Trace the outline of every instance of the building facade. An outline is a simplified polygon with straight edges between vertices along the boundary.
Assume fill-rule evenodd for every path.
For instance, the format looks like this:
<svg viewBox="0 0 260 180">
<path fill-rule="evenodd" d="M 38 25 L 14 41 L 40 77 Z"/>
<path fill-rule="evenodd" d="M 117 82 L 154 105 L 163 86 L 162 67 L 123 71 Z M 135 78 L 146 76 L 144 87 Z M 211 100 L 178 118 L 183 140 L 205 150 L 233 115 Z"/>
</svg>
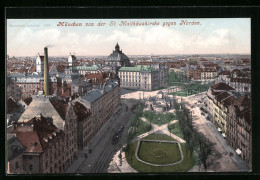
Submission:
<svg viewBox="0 0 260 180">
<path fill-rule="evenodd" d="M 7 163 L 6 170 L 7 174 L 23 174 L 25 173 L 23 165 L 23 157 L 22 155 L 25 150 L 26 152 L 26 147 L 21 144 L 21 143 L 16 136 L 16 134 L 10 133 L 8 133 L 7 136 Z"/>
<path fill-rule="evenodd" d="M 241 103 L 241 101 L 240 100 L 240 105 L 230 105 L 228 110 L 228 117 L 227 119 L 228 123 L 227 130 L 228 128 L 227 138 L 227 142 L 245 162 L 248 163 L 249 167 L 252 168 L 252 128 L 251 113 L 251 109 L 248 105 L 250 104 L 247 98 L 246 103 Z"/>
<path fill-rule="evenodd" d="M 252 92 L 251 91 L 251 70 L 247 68 L 240 70 L 239 69 L 235 69 L 230 72 L 228 71 L 220 72 L 217 79 L 215 80 L 218 82 L 223 82 L 234 88 L 237 92 L 248 93 Z"/>
<path fill-rule="evenodd" d="M 121 67 L 118 72 L 118 77 L 119 75 L 121 87 L 126 88 L 132 89 L 149 90 L 160 89 L 158 88 L 166 87 L 168 83 L 168 77 L 169 71 L 168 67 L 164 65 L 159 64 L 154 66 L 148 65 L 137 65 L 134 67 Z"/>
<path fill-rule="evenodd" d="M 22 157 L 23 161 L 23 168 L 26 174 L 30 174 L 53 173 L 62 173 L 66 171 L 65 161 L 66 157 L 65 152 L 65 147 L 64 143 L 65 137 L 64 132 L 51 123 L 44 117 L 42 115 L 33 118 L 26 122 L 19 122 L 14 125 L 14 132 L 19 140 L 27 149 L 23 153 Z"/>
<path fill-rule="evenodd" d="M 66 168 L 71 165 L 72 162 L 76 159 L 78 154 L 77 141 L 77 117 L 74 111 L 73 106 L 70 102 L 67 102 L 63 100 L 59 100 L 55 97 L 47 97 L 40 95 L 36 96 L 33 96 L 32 102 L 29 105 L 18 121 L 19 122 L 26 122 L 33 118 L 36 114 L 41 114 L 50 122 L 54 124 L 58 129 L 63 131 L 65 135 L 65 142 L 64 140 L 65 148 L 65 168 Z"/>
<path fill-rule="evenodd" d="M 250 95 L 247 93 L 236 92 L 234 88 L 231 87 L 226 84 L 222 82 L 211 86 L 211 89 L 207 93 L 207 98 L 205 102 L 206 110 L 208 111 L 208 115 L 217 129 L 227 141 L 227 142 L 246 163 L 248 163 L 249 167 L 252 168 L 252 139 L 251 114 Z"/>
<path fill-rule="evenodd" d="M 78 102 L 83 104 L 86 108 L 90 110 L 91 116 L 91 118 L 95 120 L 96 121 L 91 123 L 93 123 L 92 128 L 92 133 L 94 133 L 90 136 L 94 136 L 101 128 L 106 121 L 114 114 L 116 110 L 120 105 L 120 88 L 119 84 L 117 80 L 109 80 L 103 85 L 101 85 L 95 89 L 89 92 L 85 95 L 75 99 L 73 102 Z"/>
<path fill-rule="evenodd" d="M 19 91 L 21 91 L 21 99 L 25 99 L 34 95 L 38 94 L 39 91 L 43 91 L 44 83 L 44 77 L 40 75 L 32 74 L 12 74 L 11 76 L 11 80 L 16 88 L 16 94 L 20 95 L 19 94 Z M 51 89 L 55 89 L 57 88 L 57 84 L 58 78 L 57 80 L 56 76 L 51 76 L 49 79 L 49 88 Z"/>
</svg>

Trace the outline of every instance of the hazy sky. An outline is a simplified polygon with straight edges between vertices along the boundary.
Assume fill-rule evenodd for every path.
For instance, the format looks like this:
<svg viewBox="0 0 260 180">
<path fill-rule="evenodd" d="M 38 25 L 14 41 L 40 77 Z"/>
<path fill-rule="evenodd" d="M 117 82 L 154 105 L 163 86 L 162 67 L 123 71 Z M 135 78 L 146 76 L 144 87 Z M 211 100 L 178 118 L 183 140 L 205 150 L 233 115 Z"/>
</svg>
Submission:
<svg viewBox="0 0 260 180">
<path fill-rule="evenodd" d="M 49 56 L 67 56 L 70 52 L 79 55 L 109 55 L 114 48 L 117 41 L 121 48 L 126 55 L 143 55 L 178 54 L 196 54 L 219 53 L 251 53 L 251 31 L 249 18 L 225 18 L 221 19 L 33 19 L 7 19 L 7 54 L 10 56 L 35 56 L 38 52 L 43 55 L 43 48 L 48 45 L 52 45 L 49 49 Z M 150 25 L 144 26 L 120 26 L 121 21 L 134 22 L 157 22 L 160 24 L 155 26 Z M 57 26 L 58 22 L 82 23 L 82 27 Z M 180 25 L 182 20 L 200 22 L 200 25 Z M 176 25 L 168 26 L 163 26 L 164 22 L 176 22 Z M 107 23 L 103 26 L 96 26 L 100 22 Z M 94 23 L 94 26 L 86 26 L 85 23 Z M 109 26 L 111 21 L 115 21 L 115 26 Z"/>
</svg>

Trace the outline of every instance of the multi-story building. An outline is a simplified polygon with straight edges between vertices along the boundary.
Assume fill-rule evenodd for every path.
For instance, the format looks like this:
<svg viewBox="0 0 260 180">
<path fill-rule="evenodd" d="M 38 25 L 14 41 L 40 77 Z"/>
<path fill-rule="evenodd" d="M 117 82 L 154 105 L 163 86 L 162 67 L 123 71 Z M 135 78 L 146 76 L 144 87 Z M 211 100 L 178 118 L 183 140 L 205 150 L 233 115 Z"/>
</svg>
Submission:
<svg viewBox="0 0 260 180">
<path fill-rule="evenodd" d="M 230 80 L 228 80 L 230 73 L 229 71 L 223 71 L 219 72 L 216 78 L 215 83 L 219 83 L 222 82 L 228 84 L 228 81 Z"/>
<path fill-rule="evenodd" d="M 227 103 L 229 103 L 230 98 L 234 97 L 233 96 L 232 92 L 233 94 L 235 92 L 234 88 L 231 87 L 226 84 L 221 82 L 213 85 L 211 87 L 208 91 L 207 94 L 205 101 L 204 101 L 206 109 L 208 113 L 209 118 L 211 118 L 216 127 L 218 127 L 220 132 L 220 130 L 226 132 L 226 117 L 227 107 Z"/>
<path fill-rule="evenodd" d="M 92 84 L 90 82 L 86 81 L 78 80 L 74 80 L 76 81 L 72 81 L 70 85 L 71 89 L 71 95 L 77 94 L 78 95 L 83 95 L 85 94 L 92 89 Z"/>
<path fill-rule="evenodd" d="M 167 66 L 160 64 L 156 64 L 158 65 L 137 65 L 134 67 L 121 67 L 118 72 L 118 77 L 119 75 L 121 87 L 126 88 L 133 89 L 148 90 L 152 90 L 161 88 L 167 86 L 168 82 L 168 77 L 169 69 Z"/>
<path fill-rule="evenodd" d="M 33 118 L 28 121 L 24 122 L 19 122 L 14 125 L 14 129 L 13 133 L 15 133 L 18 139 L 21 143 L 27 149 L 22 153 L 23 166 L 24 172 L 28 174 L 49 173 L 61 173 L 65 172 L 66 168 L 65 162 L 66 158 L 65 149 L 65 136 L 63 131 L 59 129 L 43 116 L 39 114 L 39 116 Z"/>
<path fill-rule="evenodd" d="M 223 82 L 234 88 L 237 92 L 247 93 L 251 92 L 251 70 L 247 68 L 241 70 L 237 69 L 232 70 L 234 71 L 228 72 L 226 71 L 220 72 L 216 81 L 219 82 Z"/>
<path fill-rule="evenodd" d="M 217 75 L 217 69 L 215 68 L 211 68 L 205 67 L 207 68 L 203 68 L 201 72 L 201 80 L 204 80 L 215 79 L 215 78 Z"/>
<path fill-rule="evenodd" d="M 224 83 L 221 82 L 211 86 L 211 89 L 207 93 L 207 97 L 205 103 L 206 108 L 208 112 L 208 116 L 209 116 L 220 133 L 226 138 L 228 143 L 244 161 L 248 163 L 250 168 L 252 167 L 252 143 L 251 118 L 251 114 L 250 97 L 245 93 L 235 92 L 235 89 L 231 87 Z"/>
<path fill-rule="evenodd" d="M 198 80 L 211 80 L 216 78 L 217 74 L 217 71 L 221 68 L 218 65 L 212 62 L 205 59 L 201 59 L 197 61 L 196 65 L 188 65 L 187 68 L 187 75 L 189 79 Z"/>
<path fill-rule="evenodd" d="M 248 163 L 249 167 L 252 168 L 252 124 L 251 115 L 250 100 L 247 96 L 243 96 L 239 98 L 238 98 L 235 104 L 230 105 L 228 108 L 228 113 L 227 120 L 228 124 L 227 129 L 227 141 L 228 143 L 245 162 Z"/>
<path fill-rule="evenodd" d="M 17 92 L 22 91 L 21 92 L 21 99 L 24 99 L 33 95 L 38 94 L 39 91 L 43 91 L 44 77 L 40 75 L 32 74 L 11 74 L 11 82 L 12 80 L 14 84 L 19 87 L 19 91 L 17 89 Z M 56 89 L 57 85 L 57 80 L 56 76 L 51 76 L 49 79 L 49 85 L 50 89 Z"/>
<path fill-rule="evenodd" d="M 119 84 L 117 80 L 111 80 L 110 78 L 110 80 L 89 92 L 85 95 L 79 97 L 72 101 L 73 102 L 77 102 L 75 101 L 82 103 L 88 110 L 89 108 L 92 118 L 96 120 L 95 121 L 92 128 L 93 130 L 94 135 L 99 131 L 104 123 L 113 115 L 120 104 L 120 88 Z"/>
<path fill-rule="evenodd" d="M 6 170 L 7 174 L 23 174 L 25 173 L 23 165 L 23 157 L 22 155 L 26 148 L 27 147 L 23 146 L 16 136 L 16 134 L 10 133 L 8 133 L 7 136 L 7 163 Z"/>
<path fill-rule="evenodd" d="M 93 130 L 95 118 L 93 118 L 93 115 L 92 117 L 89 109 L 88 109 L 82 104 L 77 101 L 76 100 L 73 104 L 74 110 L 77 116 L 77 123 L 78 121 L 77 130 L 77 145 L 79 150 L 81 150 L 85 149 L 94 136 L 95 134 L 95 132 Z"/>
<path fill-rule="evenodd" d="M 76 158 L 78 154 L 77 141 L 77 117 L 74 111 L 73 105 L 69 102 L 63 101 L 65 100 L 59 100 L 54 97 L 47 97 L 40 95 L 36 96 L 33 96 L 32 102 L 29 105 L 18 121 L 19 122 L 26 122 L 32 119 L 36 115 L 41 113 L 46 119 L 51 122 L 59 129 L 65 132 L 65 168 L 67 168 Z"/>
<path fill-rule="evenodd" d="M 66 74 L 70 74 L 77 73 L 85 75 L 85 74 L 92 73 L 96 73 L 100 72 L 100 67 L 97 65 L 93 65 L 89 66 L 83 65 L 85 66 L 75 66 L 66 68 L 65 71 Z"/>
</svg>

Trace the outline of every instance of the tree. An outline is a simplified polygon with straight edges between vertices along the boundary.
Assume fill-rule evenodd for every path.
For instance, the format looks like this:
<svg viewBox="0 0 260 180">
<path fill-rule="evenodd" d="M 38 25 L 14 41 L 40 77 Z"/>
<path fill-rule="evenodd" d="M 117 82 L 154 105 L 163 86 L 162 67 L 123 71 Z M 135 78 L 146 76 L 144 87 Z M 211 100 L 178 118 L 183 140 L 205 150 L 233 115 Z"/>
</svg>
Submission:
<svg viewBox="0 0 260 180">
<path fill-rule="evenodd" d="M 202 134 L 200 133 L 198 137 L 198 143 L 199 149 L 198 147 L 199 153 L 198 151 L 199 160 L 203 165 L 205 169 L 206 172 L 207 166 L 207 160 L 208 158 L 213 152 L 214 143 L 213 143 L 207 138 Z"/>
</svg>

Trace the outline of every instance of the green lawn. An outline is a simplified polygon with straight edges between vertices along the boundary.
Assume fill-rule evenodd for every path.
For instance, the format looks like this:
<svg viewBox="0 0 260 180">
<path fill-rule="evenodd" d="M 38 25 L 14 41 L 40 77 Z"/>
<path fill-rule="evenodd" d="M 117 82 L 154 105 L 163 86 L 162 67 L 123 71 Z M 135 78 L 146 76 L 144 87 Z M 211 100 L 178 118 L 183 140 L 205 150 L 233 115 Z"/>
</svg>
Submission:
<svg viewBox="0 0 260 180">
<path fill-rule="evenodd" d="M 141 120 L 140 120 L 136 129 L 135 137 L 136 136 L 138 136 L 151 130 L 153 128 L 148 123 Z"/>
<path fill-rule="evenodd" d="M 167 143 L 153 142 L 141 141 L 138 153 L 140 159 L 150 163 L 157 164 L 170 164 L 178 161 L 181 160 L 181 155 L 177 143 L 171 144 L 173 143 Z"/>
<path fill-rule="evenodd" d="M 170 166 L 160 167 L 151 166 L 143 163 L 139 161 L 135 158 L 135 152 L 137 144 L 137 141 L 128 145 L 127 146 L 128 151 L 126 153 L 126 159 L 129 164 L 130 165 L 136 170 L 139 172 L 153 173 L 162 172 L 185 172 L 192 168 L 194 164 L 194 159 L 192 154 L 190 157 L 190 152 L 187 148 L 186 150 L 185 144 L 181 144 L 181 146 L 184 158 L 182 162 L 178 164 Z M 163 134 L 152 134 L 148 136 L 143 139 L 165 140 L 175 140 L 175 139 L 170 137 L 170 136 Z M 171 160 L 174 161 L 174 160 L 175 159 Z M 177 151 L 176 154 L 178 153 Z"/>
<path fill-rule="evenodd" d="M 150 111 L 144 111 L 143 114 L 144 117 L 150 122 L 150 121 L 155 124 L 160 125 L 158 126 L 165 124 L 174 120 L 175 118 L 175 114 L 171 113 L 162 114 L 158 114 L 154 112 Z"/>
<path fill-rule="evenodd" d="M 182 74 L 177 72 L 171 71 L 168 76 L 168 81 L 171 82 L 182 82 L 180 83 L 186 82 L 190 82 L 190 80 L 186 80 L 185 75 Z"/>
<path fill-rule="evenodd" d="M 195 81 L 189 84 L 184 84 L 182 85 L 183 89 L 182 91 L 181 91 L 170 93 L 171 95 L 180 96 L 185 96 L 183 97 L 189 96 L 195 94 L 197 94 L 201 92 L 207 91 L 209 88 L 213 83 L 204 84 L 200 84 L 203 82 L 199 81 Z"/>
<path fill-rule="evenodd" d="M 187 93 L 182 91 L 177 91 L 179 92 L 168 93 L 171 95 L 178 96 L 182 96 L 186 97 L 187 95 Z"/>
<path fill-rule="evenodd" d="M 174 134 L 179 137 L 183 139 L 184 139 L 184 136 L 181 130 L 180 124 L 181 123 L 177 122 L 173 124 L 168 127 L 169 131 L 173 134 Z M 171 128 L 171 132 L 170 130 Z"/>
</svg>

